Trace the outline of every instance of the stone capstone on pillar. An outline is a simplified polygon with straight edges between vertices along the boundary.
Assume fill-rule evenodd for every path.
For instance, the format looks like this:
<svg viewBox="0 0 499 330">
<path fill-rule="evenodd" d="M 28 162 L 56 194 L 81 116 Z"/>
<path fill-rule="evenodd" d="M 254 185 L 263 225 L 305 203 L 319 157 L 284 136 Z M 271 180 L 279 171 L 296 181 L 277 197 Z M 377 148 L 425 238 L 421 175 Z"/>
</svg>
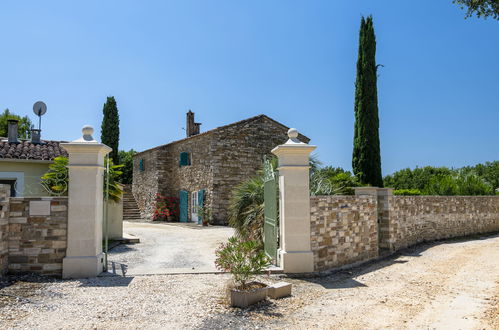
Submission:
<svg viewBox="0 0 499 330">
<path fill-rule="evenodd" d="M 280 225 L 280 239 L 279 256 L 280 265 L 283 269 L 285 273 L 305 273 L 314 271 L 314 265 L 313 254 L 311 250 L 310 223 L 309 157 L 311 152 L 317 147 L 309 145 L 298 140 L 298 131 L 292 127 L 288 132 L 289 140 L 284 144 L 276 147 L 271 152 L 278 157 L 279 163 L 279 189 L 280 199 L 279 203 Z"/>
<path fill-rule="evenodd" d="M 63 260 L 63 278 L 79 278 L 94 277 L 102 272 L 104 256 L 102 250 L 103 195 L 104 157 L 113 149 L 96 141 L 92 136 L 94 129 L 90 126 L 84 126 L 82 130 L 83 136 L 69 143 L 62 143 L 61 146 L 68 151 L 69 159 L 68 227 L 68 239 L 66 256 Z"/>
</svg>

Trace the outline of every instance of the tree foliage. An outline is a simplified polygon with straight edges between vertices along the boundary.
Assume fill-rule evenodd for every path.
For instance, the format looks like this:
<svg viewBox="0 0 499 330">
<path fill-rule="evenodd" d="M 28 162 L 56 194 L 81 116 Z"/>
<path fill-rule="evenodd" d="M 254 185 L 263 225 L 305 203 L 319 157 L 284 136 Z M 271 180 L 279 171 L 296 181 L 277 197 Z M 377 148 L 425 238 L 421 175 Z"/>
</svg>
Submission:
<svg viewBox="0 0 499 330">
<path fill-rule="evenodd" d="M 383 183 L 381 171 L 381 163 L 379 133 L 378 103 L 377 94 L 377 68 L 375 56 L 376 54 L 376 43 L 372 15 L 366 18 L 362 17 L 359 38 L 359 45 L 357 65 L 357 73 L 355 85 L 355 118 L 352 166 L 354 174 L 358 177 L 363 184 L 382 187 Z"/>
<path fill-rule="evenodd" d="M 397 194 L 414 194 L 437 195 L 493 195 L 499 184 L 499 161 L 495 161 L 473 166 L 468 166 L 457 169 L 450 169 L 446 167 L 434 167 L 428 166 L 421 168 L 410 169 L 408 168 L 398 171 L 391 175 L 385 176 L 385 186 L 395 188 Z"/>
<path fill-rule="evenodd" d="M 132 149 L 128 151 L 120 150 L 119 152 L 119 156 L 118 156 L 120 164 L 124 166 L 120 169 L 123 173 L 120 178 L 120 182 L 124 184 L 132 184 L 133 180 L 133 157 L 137 152 Z"/>
<path fill-rule="evenodd" d="M 460 169 L 464 174 L 472 173 L 483 179 L 486 183 L 490 185 L 494 190 L 499 189 L 499 161 L 494 161 L 492 162 L 486 162 L 483 164 L 478 164 L 474 166 L 466 166 Z"/>
<path fill-rule="evenodd" d="M 31 120 L 26 116 L 22 117 L 10 112 L 9 109 L 5 109 L 0 115 L 0 136 L 7 137 L 8 133 L 8 119 L 15 119 L 19 121 L 18 128 L 18 134 L 19 138 L 24 139 L 28 139 L 30 136 L 30 130 L 33 126 Z"/>
<path fill-rule="evenodd" d="M 462 8 L 467 8 L 466 18 L 471 17 L 475 15 L 479 18 L 484 18 L 491 17 L 499 20 L 499 0 L 454 0 L 453 2 L 457 4 Z"/>
<path fill-rule="evenodd" d="M 112 148 L 112 150 L 110 154 L 110 158 L 117 164 L 119 164 L 119 138 L 120 134 L 119 125 L 119 117 L 117 105 L 114 97 L 107 97 L 107 100 L 103 107 L 103 118 L 101 126 L 101 142 L 106 145 Z"/>
<path fill-rule="evenodd" d="M 352 173 L 341 168 L 336 168 L 329 166 L 317 169 L 311 173 L 310 187 L 311 195 L 354 195 L 354 187 L 361 186 L 360 182 Z"/>
<path fill-rule="evenodd" d="M 428 184 L 431 178 L 435 176 L 440 176 L 451 175 L 452 171 L 445 167 L 435 167 L 428 166 L 420 168 L 418 166 L 414 169 L 410 169 L 408 168 L 400 170 L 390 175 L 385 176 L 384 181 L 384 185 L 398 190 L 405 189 L 417 189 L 423 191 Z"/>
</svg>

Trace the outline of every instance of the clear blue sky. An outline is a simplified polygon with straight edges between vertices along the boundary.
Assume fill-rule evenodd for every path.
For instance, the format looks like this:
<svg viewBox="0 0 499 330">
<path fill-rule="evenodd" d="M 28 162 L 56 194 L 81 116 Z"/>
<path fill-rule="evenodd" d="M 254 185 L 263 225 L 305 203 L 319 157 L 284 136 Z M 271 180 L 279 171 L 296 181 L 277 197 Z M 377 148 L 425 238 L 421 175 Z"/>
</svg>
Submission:
<svg viewBox="0 0 499 330">
<path fill-rule="evenodd" d="M 499 22 L 494 20 L 464 19 L 465 12 L 448 0 L 395 1 L 391 0 L 339 1 L 179 1 L 43 1 L 11 1 L 0 3 L 0 110 L 7 108 L 16 113 L 36 119 L 31 110 L 35 101 L 44 100 L 49 109 L 43 120 L 42 138 L 68 140 L 77 139 L 84 124 L 93 125 L 99 138 L 102 108 L 107 96 L 115 96 L 120 110 L 121 130 L 120 148 L 142 150 L 182 138 L 186 110 L 192 109 L 205 130 L 263 113 L 309 136 L 318 147 L 317 153 L 322 163 L 351 169 L 355 67 L 357 56 L 359 22 L 362 15 L 373 14 L 378 45 L 377 62 L 385 66 L 379 70 L 378 90 L 383 173 L 388 174 L 400 168 L 428 165 L 456 167 L 499 159 Z"/>
</svg>

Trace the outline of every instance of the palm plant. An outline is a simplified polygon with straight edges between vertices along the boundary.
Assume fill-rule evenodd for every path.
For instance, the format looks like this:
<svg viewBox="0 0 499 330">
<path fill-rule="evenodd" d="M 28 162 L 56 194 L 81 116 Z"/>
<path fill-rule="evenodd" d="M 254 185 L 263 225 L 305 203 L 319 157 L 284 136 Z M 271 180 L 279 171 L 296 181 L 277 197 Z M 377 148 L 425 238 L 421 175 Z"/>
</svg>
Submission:
<svg viewBox="0 0 499 330">
<path fill-rule="evenodd" d="M 123 165 L 115 165 L 112 159 L 106 158 L 104 166 L 110 170 L 104 172 L 104 191 L 106 191 L 107 176 L 109 176 L 108 197 L 109 200 L 115 202 L 120 202 L 123 192 L 122 186 L 119 182 L 119 178 L 123 172 L 119 169 L 125 166 Z"/>
<path fill-rule="evenodd" d="M 236 229 L 236 235 L 240 238 L 263 242 L 264 209 L 264 181 L 262 171 L 259 171 L 255 176 L 245 181 L 236 187 L 233 191 L 229 207 L 229 225 Z"/>
<path fill-rule="evenodd" d="M 56 195 L 58 196 L 67 194 L 68 183 L 69 179 L 68 172 L 68 158 L 60 156 L 55 158 L 52 164 L 49 165 L 49 171 L 44 174 L 41 178 L 41 184 L 47 191 L 51 195 Z M 122 173 L 120 169 L 125 165 L 115 165 L 111 159 L 106 159 L 105 164 L 106 169 L 109 161 L 109 174 L 106 170 L 104 173 L 104 191 L 106 191 L 106 187 L 107 175 L 109 175 L 109 180 L 108 199 L 115 202 L 120 202 L 123 192 L 122 186 L 118 181 Z"/>
<path fill-rule="evenodd" d="M 40 182 L 43 188 L 51 195 L 61 196 L 67 194 L 68 184 L 68 158 L 60 156 L 53 159 L 53 163 L 49 165 L 49 171 L 44 174 L 41 178 Z"/>
<path fill-rule="evenodd" d="M 361 185 L 357 177 L 351 174 L 351 172 L 343 170 L 342 168 L 336 168 L 329 166 L 322 168 L 317 168 L 314 172 L 311 171 L 310 184 L 310 189 L 311 195 L 335 195 L 339 194 L 346 195 L 353 195 L 354 193 L 353 187 L 357 187 Z"/>
</svg>

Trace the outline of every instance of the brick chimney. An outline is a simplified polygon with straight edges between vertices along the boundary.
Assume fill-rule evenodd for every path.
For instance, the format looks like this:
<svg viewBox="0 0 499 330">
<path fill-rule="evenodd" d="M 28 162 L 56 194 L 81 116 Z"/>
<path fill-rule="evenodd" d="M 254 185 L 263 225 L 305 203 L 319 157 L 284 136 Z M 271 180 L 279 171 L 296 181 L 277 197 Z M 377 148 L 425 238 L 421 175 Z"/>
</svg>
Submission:
<svg viewBox="0 0 499 330">
<path fill-rule="evenodd" d="M 201 123 L 195 123 L 194 115 L 196 115 L 190 110 L 189 110 L 186 115 L 186 133 L 187 137 L 188 137 L 199 134 L 200 132 L 200 127 Z"/>
<path fill-rule="evenodd" d="M 8 143 L 19 143 L 18 138 L 18 120 L 13 119 L 9 119 L 8 122 Z"/>
<path fill-rule="evenodd" d="M 31 129 L 31 143 L 36 144 L 40 144 L 41 142 L 41 130 L 39 129 Z"/>
</svg>

